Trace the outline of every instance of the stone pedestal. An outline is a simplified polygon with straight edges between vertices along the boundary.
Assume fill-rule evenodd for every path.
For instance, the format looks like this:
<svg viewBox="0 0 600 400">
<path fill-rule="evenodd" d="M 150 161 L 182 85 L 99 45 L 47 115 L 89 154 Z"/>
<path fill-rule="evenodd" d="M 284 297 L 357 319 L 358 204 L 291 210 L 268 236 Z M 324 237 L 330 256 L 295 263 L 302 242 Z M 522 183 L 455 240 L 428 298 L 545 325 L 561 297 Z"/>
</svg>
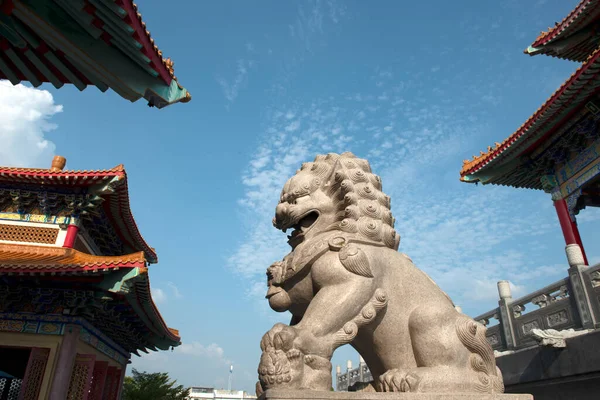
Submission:
<svg viewBox="0 0 600 400">
<path fill-rule="evenodd" d="M 363 392 L 333 392 L 321 391 L 299 390 L 292 390 L 270 389 L 261 395 L 258 400 L 533 400 L 533 396 L 529 394 L 456 394 L 432 393 L 385 393 Z"/>
</svg>

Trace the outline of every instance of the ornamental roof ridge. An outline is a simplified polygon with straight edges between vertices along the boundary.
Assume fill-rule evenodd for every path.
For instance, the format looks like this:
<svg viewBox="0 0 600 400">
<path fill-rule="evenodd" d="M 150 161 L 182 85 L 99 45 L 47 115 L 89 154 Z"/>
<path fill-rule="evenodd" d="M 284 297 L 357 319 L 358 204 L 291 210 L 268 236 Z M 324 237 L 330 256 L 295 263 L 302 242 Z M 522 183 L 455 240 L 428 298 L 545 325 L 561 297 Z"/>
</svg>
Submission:
<svg viewBox="0 0 600 400">
<path fill-rule="evenodd" d="M 489 146 L 487 152 L 480 152 L 480 156 L 475 156 L 470 160 L 463 160 L 463 165 L 460 172 L 460 181 L 466 181 L 463 177 L 478 171 L 492 161 L 502 154 L 518 140 L 528 133 L 533 124 L 537 122 L 549 109 L 577 80 L 591 65 L 595 64 L 600 56 L 600 46 L 587 59 L 546 101 L 543 105 L 538 108 L 518 129 L 507 138 L 500 143 L 496 143 L 494 147 Z"/>
<path fill-rule="evenodd" d="M 160 64 L 156 66 L 160 75 L 167 84 L 171 83 L 169 79 L 165 79 L 165 74 L 177 83 L 179 89 L 183 89 L 174 73 L 174 61 L 169 57 L 163 57 L 163 52 L 159 49 L 151 35 L 150 31 L 146 27 L 146 23 L 143 21 L 141 13 L 139 12 L 138 5 L 131 0 L 121 0 L 125 10 L 129 15 L 133 27 L 139 35 L 146 52 L 151 52 L 160 62 Z M 185 98 L 180 101 L 184 103 L 191 101 L 192 96 L 188 91 Z"/>
<path fill-rule="evenodd" d="M 125 171 L 123 164 L 117 166 L 110 169 L 98 170 L 67 170 L 53 171 L 50 169 L 23 167 L 14 167 L 0 166 L 0 175 L 9 174 L 41 175 L 46 176 L 54 175 L 58 176 L 75 175 L 122 175 Z"/>
<path fill-rule="evenodd" d="M 574 23 L 577 21 L 580 16 L 582 16 L 587 7 L 591 5 L 598 5 L 598 0 L 581 0 L 577 6 L 559 23 L 557 22 L 554 27 L 549 27 L 547 31 L 542 31 L 531 46 L 532 47 L 539 47 L 559 38 L 564 31 Z"/>
</svg>

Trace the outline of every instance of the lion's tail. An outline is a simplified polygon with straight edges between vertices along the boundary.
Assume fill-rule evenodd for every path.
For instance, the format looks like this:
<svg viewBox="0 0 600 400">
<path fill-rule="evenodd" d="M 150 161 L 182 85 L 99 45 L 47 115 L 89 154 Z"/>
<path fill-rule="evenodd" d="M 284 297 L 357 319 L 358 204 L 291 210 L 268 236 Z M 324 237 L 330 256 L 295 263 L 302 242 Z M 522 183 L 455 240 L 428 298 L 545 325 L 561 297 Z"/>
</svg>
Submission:
<svg viewBox="0 0 600 400">
<path fill-rule="evenodd" d="M 486 337 L 486 327 L 463 314 L 457 318 L 456 332 L 460 340 L 471 353 L 470 360 L 470 367 L 478 374 L 478 382 L 474 385 L 477 391 L 489 393 L 504 393 L 504 388 L 503 379 L 500 371 L 496 364 L 493 350 Z"/>
</svg>

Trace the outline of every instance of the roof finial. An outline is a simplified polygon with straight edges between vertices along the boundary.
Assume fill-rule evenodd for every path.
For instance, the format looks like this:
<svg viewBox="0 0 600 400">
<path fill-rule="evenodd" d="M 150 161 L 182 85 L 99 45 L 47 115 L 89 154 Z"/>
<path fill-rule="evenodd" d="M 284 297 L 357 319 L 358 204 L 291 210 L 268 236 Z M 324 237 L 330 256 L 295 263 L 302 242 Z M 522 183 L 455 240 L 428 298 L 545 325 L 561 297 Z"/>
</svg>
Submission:
<svg viewBox="0 0 600 400">
<path fill-rule="evenodd" d="M 53 158 L 50 170 L 52 172 L 59 172 L 63 170 L 66 164 L 66 158 L 62 156 L 57 155 Z"/>
</svg>

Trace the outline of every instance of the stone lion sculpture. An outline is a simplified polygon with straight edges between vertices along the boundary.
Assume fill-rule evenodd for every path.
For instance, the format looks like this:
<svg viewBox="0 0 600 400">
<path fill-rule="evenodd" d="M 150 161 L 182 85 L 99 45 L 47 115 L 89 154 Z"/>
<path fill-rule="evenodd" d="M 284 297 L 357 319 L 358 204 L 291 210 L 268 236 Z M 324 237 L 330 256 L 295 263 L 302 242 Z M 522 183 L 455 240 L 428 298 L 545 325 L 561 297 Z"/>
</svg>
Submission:
<svg viewBox="0 0 600 400">
<path fill-rule="evenodd" d="M 394 219 L 390 210 L 390 198 L 383 193 L 380 177 L 372 173 L 368 162 L 349 153 L 318 155 L 313 162 L 307 163 L 285 184 L 273 221 L 275 227 L 285 232 L 291 230 L 288 242 L 293 250 L 284 259 L 271 265 L 267 270 L 268 284 L 267 296 L 271 308 L 279 312 L 290 311 L 292 315 L 291 325 L 277 324 L 261 339 L 262 354 L 258 370 L 257 395 L 270 388 L 331 390 L 331 358 L 335 349 L 349 342 L 365 360 L 374 378 L 373 386 L 377 391 L 394 392 L 459 392 L 502 393 L 504 389 L 502 377 L 485 334 L 485 327 L 457 311 L 449 297 L 423 272 L 415 267 L 409 257 L 397 251 L 401 239 L 394 229 Z"/>
</svg>

